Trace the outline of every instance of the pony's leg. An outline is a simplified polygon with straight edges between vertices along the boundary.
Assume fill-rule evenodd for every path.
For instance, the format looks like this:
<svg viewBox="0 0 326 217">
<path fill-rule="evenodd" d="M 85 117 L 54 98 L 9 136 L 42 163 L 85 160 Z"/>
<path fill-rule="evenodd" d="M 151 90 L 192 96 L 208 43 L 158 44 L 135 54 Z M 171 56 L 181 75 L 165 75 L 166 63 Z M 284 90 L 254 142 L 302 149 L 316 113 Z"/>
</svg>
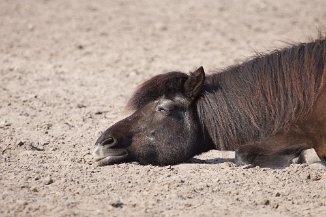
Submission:
<svg viewBox="0 0 326 217">
<path fill-rule="evenodd" d="M 295 143 L 291 142 L 287 143 L 288 137 L 286 136 L 281 136 L 279 135 L 259 142 L 245 145 L 241 146 L 236 150 L 235 155 L 235 162 L 238 164 L 251 164 L 254 166 L 266 167 L 275 168 L 280 168 L 285 167 L 292 163 L 293 159 L 297 158 L 303 150 L 308 149 L 312 147 L 309 143 L 302 140 L 295 141 Z"/>
</svg>

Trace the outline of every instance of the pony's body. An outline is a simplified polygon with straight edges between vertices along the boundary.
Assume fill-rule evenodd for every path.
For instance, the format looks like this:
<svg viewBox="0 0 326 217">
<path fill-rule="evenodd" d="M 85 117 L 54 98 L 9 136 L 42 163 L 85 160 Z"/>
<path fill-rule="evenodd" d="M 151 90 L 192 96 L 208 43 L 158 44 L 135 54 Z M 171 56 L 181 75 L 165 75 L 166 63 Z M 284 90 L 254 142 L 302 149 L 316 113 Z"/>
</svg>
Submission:
<svg viewBox="0 0 326 217">
<path fill-rule="evenodd" d="M 128 145 L 124 145 L 132 160 L 137 160 L 144 163 L 163 164 L 178 163 L 196 154 L 213 148 L 221 150 L 236 150 L 236 158 L 238 163 L 250 163 L 262 166 L 281 166 L 286 165 L 303 150 L 314 147 L 319 157 L 326 158 L 326 96 L 325 92 L 326 56 L 326 39 L 321 39 L 313 42 L 296 45 L 290 48 L 275 51 L 269 55 L 259 56 L 242 64 L 231 67 L 219 73 L 210 75 L 205 78 L 204 72 L 201 67 L 189 76 L 179 72 L 173 72 L 157 76 L 145 82 L 136 92 L 129 103 L 129 107 L 136 110 L 135 114 L 108 129 L 98 140 L 99 147 L 105 146 L 105 142 L 108 137 L 112 138 L 115 130 L 123 131 L 121 125 L 128 123 L 124 133 L 137 139 L 135 143 L 132 138 Z M 143 156 L 139 147 L 150 135 L 140 135 L 131 124 L 137 125 L 140 119 L 141 127 L 136 128 L 143 129 L 152 127 L 156 134 L 156 121 L 167 127 L 178 129 L 179 133 L 175 135 L 172 130 L 169 134 L 160 129 L 162 135 L 175 137 L 177 146 L 182 148 L 182 138 L 187 138 L 184 147 L 188 147 L 188 149 L 169 147 L 170 141 L 161 138 L 159 142 L 155 139 L 145 148 L 151 147 L 158 152 L 149 156 L 165 159 L 164 157 L 156 157 L 166 151 L 157 147 L 162 146 L 177 153 L 172 155 L 181 159 L 170 160 L 171 156 L 167 152 L 168 159 L 161 163 L 158 158 L 154 161 L 138 160 Z M 154 110 L 158 111 L 160 106 L 169 111 L 164 118 L 155 119 L 156 113 L 145 113 Z M 154 117 L 145 119 L 145 115 Z M 132 124 L 130 120 L 136 120 Z"/>
<path fill-rule="evenodd" d="M 197 110 L 202 124 L 211 137 L 217 149 L 226 150 L 234 150 L 240 145 L 255 141 L 260 141 L 277 133 L 293 132 L 307 134 L 316 133 L 316 127 L 320 129 L 320 125 L 315 124 L 326 119 L 326 100 L 323 96 L 325 92 L 325 74 L 326 42 L 324 40 L 307 44 L 303 44 L 290 48 L 274 52 L 266 56 L 257 57 L 243 64 L 232 67 L 220 73 L 207 76 L 202 95 L 197 102 Z M 322 133 L 326 136 L 326 130 Z"/>
</svg>

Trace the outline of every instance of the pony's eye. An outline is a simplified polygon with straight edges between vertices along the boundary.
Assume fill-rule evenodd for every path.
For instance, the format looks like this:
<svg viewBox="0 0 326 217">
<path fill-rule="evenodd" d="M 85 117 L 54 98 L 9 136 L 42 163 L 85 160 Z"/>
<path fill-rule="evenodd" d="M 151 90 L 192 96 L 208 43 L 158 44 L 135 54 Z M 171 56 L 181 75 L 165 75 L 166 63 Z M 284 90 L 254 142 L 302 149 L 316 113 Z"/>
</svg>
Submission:
<svg viewBox="0 0 326 217">
<path fill-rule="evenodd" d="M 163 112 L 168 111 L 162 106 L 158 106 L 157 109 L 158 112 Z"/>
</svg>

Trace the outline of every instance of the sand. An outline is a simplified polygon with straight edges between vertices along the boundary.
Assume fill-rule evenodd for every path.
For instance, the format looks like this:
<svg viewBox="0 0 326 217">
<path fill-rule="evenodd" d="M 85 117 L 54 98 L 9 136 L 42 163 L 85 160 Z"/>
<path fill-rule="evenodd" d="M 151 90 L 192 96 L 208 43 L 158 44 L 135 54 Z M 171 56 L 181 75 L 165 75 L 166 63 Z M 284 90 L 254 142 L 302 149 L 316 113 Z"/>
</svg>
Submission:
<svg viewBox="0 0 326 217">
<path fill-rule="evenodd" d="M 318 31 L 326 28 L 326 0 L 283 1 L 279 0 L 268 1 L 252 0 L 157 1 L 145 0 L 132 1 L 42 0 L 18 1 L 0 0 L 0 7 L 0 216 L 201 216 L 326 216 L 326 170 L 304 164 L 276 170 L 254 167 L 238 167 L 233 162 L 232 153 L 212 151 L 179 165 L 162 167 L 152 166 L 143 166 L 132 163 L 101 167 L 96 167 L 91 155 L 97 137 L 114 122 L 128 115 L 124 108 L 128 98 L 141 82 L 157 74 L 174 70 L 189 72 L 202 65 L 208 73 L 244 61 L 258 52 L 265 52 L 285 46 L 289 43 L 307 41 L 318 36 Z"/>
</svg>

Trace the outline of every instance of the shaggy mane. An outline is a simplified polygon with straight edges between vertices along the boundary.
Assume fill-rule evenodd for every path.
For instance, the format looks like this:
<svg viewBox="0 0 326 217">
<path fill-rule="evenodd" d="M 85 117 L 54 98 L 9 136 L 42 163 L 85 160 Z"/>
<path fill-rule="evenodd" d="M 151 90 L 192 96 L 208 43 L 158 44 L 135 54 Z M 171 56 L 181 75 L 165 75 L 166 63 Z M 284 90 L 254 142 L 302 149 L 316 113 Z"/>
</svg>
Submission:
<svg viewBox="0 0 326 217">
<path fill-rule="evenodd" d="M 326 38 L 307 43 L 303 43 L 290 47 L 275 51 L 267 55 L 260 55 L 244 63 L 228 68 L 221 72 L 207 76 L 203 93 L 197 102 L 197 111 L 203 130 L 207 132 L 217 149 L 226 150 L 232 150 L 240 144 L 244 144 L 253 140 L 258 141 L 266 136 L 273 135 L 282 130 L 286 130 L 290 123 L 295 123 L 299 120 L 304 120 L 305 116 L 311 109 L 325 83 L 326 43 Z"/>
</svg>

